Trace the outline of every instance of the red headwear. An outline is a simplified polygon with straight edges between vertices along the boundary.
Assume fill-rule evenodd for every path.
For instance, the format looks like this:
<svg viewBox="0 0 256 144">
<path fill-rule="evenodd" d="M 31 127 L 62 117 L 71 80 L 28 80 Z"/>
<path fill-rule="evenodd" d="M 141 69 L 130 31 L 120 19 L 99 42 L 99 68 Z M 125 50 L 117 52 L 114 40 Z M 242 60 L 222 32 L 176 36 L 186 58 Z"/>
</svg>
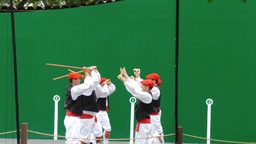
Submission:
<svg viewBox="0 0 256 144">
<path fill-rule="evenodd" d="M 162 81 L 160 79 L 157 81 L 157 85 L 160 86 L 162 85 Z"/>
<path fill-rule="evenodd" d="M 76 79 L 81 78 L 81 74 L 73 72 L 68 75 L 68 79 Z"/>
<path fill-rule="evenodd" d="M 101 78 L 100 83 L 100 84 L 107 80 L 107 78 Z"/>
<path fill-rule="evenodd" d="M 146 76 L 147 79 L 157 80 L 156 81 L 160 79 L 160 76 L 156 73 L 152 73 Z"/>
<path fill-rule="evenodd" d="M 154 85 L 153 81 L 148 79 L 146 80 L 144 80 L 140 82 L 141 84 L 146 86 L 153 87 Z"/>
</svg>

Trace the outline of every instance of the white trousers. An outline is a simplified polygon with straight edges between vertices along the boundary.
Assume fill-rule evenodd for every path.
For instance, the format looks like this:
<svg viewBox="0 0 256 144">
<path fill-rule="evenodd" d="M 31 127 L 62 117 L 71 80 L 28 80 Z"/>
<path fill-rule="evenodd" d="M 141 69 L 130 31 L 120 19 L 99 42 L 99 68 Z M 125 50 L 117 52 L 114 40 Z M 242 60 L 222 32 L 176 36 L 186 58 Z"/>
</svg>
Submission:
<svg viewBox="0 0 256 144">
<path fill-rule="evenodd" d="M 152 135 L 150 135 L 151 125 L 150 123 L 137 123 L 135 135 L 135 144 L 152 144 L 152 138 L 148 138 Z"/>
<path fill-rule="evenodd" d="M 106 131 L 111 131 L 111 127 L 109 117 L 107 112 L 105 111 L 99 111 L 96 116 L 97 116 L 97 118 L 99 121 L 101 125 L 105 132 Z"/>
<path fill-rule="evenodd" d="M 164 143 L 164 140 L 162 136 L 161 135 L 163 132 L 162 125 L 161 127 L 160 115 L 150 115 L 151 123 L 152 126 L 151 131 L 151 135 L 154 136 L 154 137 L 152 141 L 152 143 L 157 144 L 161 143 L 160 142 L 158 138 L 155 136 L 161 136 L 161 137 Z"/>
<path fill-rule="evenodd" d="M 79 137 L 80 136 L 79 133 L 80 129 L 79 131 L 80 120 L 79 117 L 71 116 L 65 116 L 64 121 L 64 125 L 66 129 L 66 133 L 65 134 L 66 140 L 65 144 L 80 144 Z"/>
<path fill-rule="evenodd" d="M 111 131 L 111 127 L 109 117 L 107 112 L 105 111 L 99 111 L 96 116 L 97 116 L 97 118 L 101 125 L 104 131 L 103 134 L 103 144 L 107 144 L 109 143 L 108 139 L 105 138 L 105 131 L 109 131 L 109 132 Z"/>
<path fill-rule="evenodd" d="M 163 111 L 159 110 L 159 121 L 158 119 L 159 122 L 158 129 L 157 129 L 159 133 L 163 133 L 163 129 L 161 123 L 161 116 L 162 112 Z"/>
<path fill-rule="evenodd" d="M 88 119 L 80 119 L 80 127 L 79 125 L 80 131 L 80 137 L 81 139 L 79 140 L 85 143 L 89 143 L 90 142 L 92 130 L 93 130 L 94 118 L 90 118 Z"/>
<path fill-rule="evenodd" d="M 93 127 L 93 129 L 91 135 L 91 139 L 95 139 L 97 137 L 102 137 L 102 128 L 98 119 L 97 117 L 97 122 L 94 122 Z M 92 144 L 96 144 L 96 140 L 92 140 L 90 141 Z"/>
</svg>

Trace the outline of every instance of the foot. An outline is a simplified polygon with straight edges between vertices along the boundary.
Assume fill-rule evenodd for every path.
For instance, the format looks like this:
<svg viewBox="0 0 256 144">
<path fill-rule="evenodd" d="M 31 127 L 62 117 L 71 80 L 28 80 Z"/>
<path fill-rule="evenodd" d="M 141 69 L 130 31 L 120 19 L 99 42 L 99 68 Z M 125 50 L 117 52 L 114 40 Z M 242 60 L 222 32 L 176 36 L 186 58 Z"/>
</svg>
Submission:
<svg viewBox="0 0 256 144">
<path fill-rule="evenodd" d="M 100 143 L 101 139 L 101 137 L 96 137 L 96 143 Z"/>
<path fill-rule="evenodd" d="M 163 144 L 163 141 L 161 137 L 162 136 L 159 136 L 157 137 L 161 144 L 162 142 Z"/>
<path fill-rule="evenodd" d="M 105 138 L 109 138 L 110 136 L 110 132 L 109 131 L 105 131 L 105 136 L 104 134 Z"/>
</svg>

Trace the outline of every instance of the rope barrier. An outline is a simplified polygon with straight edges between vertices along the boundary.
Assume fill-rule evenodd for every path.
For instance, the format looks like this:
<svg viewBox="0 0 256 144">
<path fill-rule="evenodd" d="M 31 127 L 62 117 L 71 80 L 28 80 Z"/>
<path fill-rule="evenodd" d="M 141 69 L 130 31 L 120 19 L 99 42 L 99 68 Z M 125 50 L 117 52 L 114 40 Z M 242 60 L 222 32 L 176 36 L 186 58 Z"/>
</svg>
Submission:
<svg viewBox="0 0 256 144">
<path fill-rule="evenodd" d="M 199 139 L 204 140 L 209 140 L 217 142 L 229 143 L 238 144 L 256 144 L 255 142 L 246 142 L 232 141 L 228 140 L 214 139 L 210 138 L 212 139 L 206 139 L 208 138 L 193 135 L 183 133 L 183 136 L 185 136 Z"/>
<path fill-rule="evenodd" d="M 1 132 L 0 135 L 4 135 L 14 133 L 17 131 L 15 130 L 7 132 Z"/>
<path fill-rule="evenodd" d="M 194 135 L 183 133 L 183 136 L 185 136 L 197 139 L 206 140 L 210 140 L 216 142 L 228 143 L 237 144 L 256 144 L 256 142 L 248 142 L 232 141 L 228 140 L 214 139 L 213 138 L 209 139 L 208 139 L 204 137 Z M 115 138 L 109 139 L 107 140 L 114 141 L 123 141 L 139 139 L 153 138 L 157 138 L 157 136 L 151 136 L 151 137 L 135 138 Z M 53 137 L 56 136 L 59 138 L 65 138 L 63 139 L 67 138 L 64 136 L 51 134 L 39 132 L 38 131 L 28 130 L 28 132 L 40 135 Z M 4 135 L 14 133 L 17 131 L 15 130 L 11 131 L 5 132 L 0 132 L 0 135 Z M 172 134 L 166 134 L 162 136 L 164 137 L 173 136 L 176 134 L 174 133 L 170 133 Z M 70 138 L 76 139 L 80 139 L 82 138 L 67 137 Z M 96 140 L 94 139 L 81 139 L 84 140 Z"/>
</svg>

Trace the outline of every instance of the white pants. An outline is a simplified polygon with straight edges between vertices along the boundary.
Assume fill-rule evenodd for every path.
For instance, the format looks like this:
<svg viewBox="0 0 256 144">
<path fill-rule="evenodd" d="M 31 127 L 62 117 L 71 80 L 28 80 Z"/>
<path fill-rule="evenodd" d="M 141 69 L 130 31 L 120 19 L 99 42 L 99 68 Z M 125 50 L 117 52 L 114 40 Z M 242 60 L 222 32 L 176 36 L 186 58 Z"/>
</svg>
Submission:
<svg viewBox="0 0 256 144">
<path fill-rule="evenodd" d="M 151 124 L 149 123 L 137 123 L 135 135 L 135 144 L 152 144 L 152 138 L 147 138 L 151 136 L 150 133 L 151 128 Z"/>
<path fill-rule="evenodd" d="M 96 116 L 97 116 L 97 118 L 99 121 L 102 127 L 105 131 L 111 131 L 111 127 L 110 122 L 108 115 L 109 114 L 105 111 L 99 111 Z"/>
<path fill-rule="evenodd" d="M 159 123 L 157 131 L 158 129 L 158 133 L 163 133 L 163 129 L 161 123 L 161 115 L 162 113 L 160 109 L 159 112 Z"/>
<path fill-rule="evenodd" d="M 161 121 L 162 112 L 160 108 L 159 112 L 160 120 L 159 119 L 160 123 L 160 124 L 158 128 L 158 133 L 161 134 L 161 138 L 162 138 L 164 144 L 164 134 L 162 126 Z"/>
<path fill-rule="evenodd" d="M 79 139 L 78 139 L 80 135 L 79 134 L 79 129 L 80 121 L 79 117 L 71 116 L 65 116 L 64 121 L 64 125 L 66 129 L 66 133 L 65 134 L 66 140 L 65 144 L 80 144 L 80 143 Z"/>
<path fill-rule="evenodd" d="M 159 139 L 155 137 L 157 136 L 161 136 L 161 137 L 164 143 L 164 140 L 162 136 L 161 135 L 163 132 L 162 125 L 161 127 L 160 115 L 150 115 L 151 119 L 151 124 L 152 126 L 151 131 L 151 135 L 154 136 L 153 141 L 152 139 L 152 143 L 158 143 L 156 144 L 160 143 Z"/>
<path fill-rule="evenodd" d="M 98 119 L 97 118 L 97 122 L 94 122 L 93 127 L 93 129 L 91 135 L 91 139 L 95 139 L 97 137 L 102 137 L 102 128 Z M 91 140 L 90 142 L 94 144 L 96 144 L 96 140 Z"/>
<path fill-rule="evenodd" d="M 109 121 L 108 113 L 105 111 L 99 111 L 96 116 L 97 116 L 97 118 L 101 125 L 104 131 L 103 136 L 103 144 L 107 144 L 109 143 L 108 139 L 105 138 L 105 131 L 109 131 L 110 133 L 111 129 L 110 120 Z"/>
<path fill-rule="evenodd" d="M 93 130 L 94 118 L 90 118 L 88 119 L 80 119 L 80 127 L 79 125 L 80 131 L 80 137 L 81 139 L 79 140 L 85 143 L 89 143 L 90 142 L 92 130 Z"/>
</svg>

